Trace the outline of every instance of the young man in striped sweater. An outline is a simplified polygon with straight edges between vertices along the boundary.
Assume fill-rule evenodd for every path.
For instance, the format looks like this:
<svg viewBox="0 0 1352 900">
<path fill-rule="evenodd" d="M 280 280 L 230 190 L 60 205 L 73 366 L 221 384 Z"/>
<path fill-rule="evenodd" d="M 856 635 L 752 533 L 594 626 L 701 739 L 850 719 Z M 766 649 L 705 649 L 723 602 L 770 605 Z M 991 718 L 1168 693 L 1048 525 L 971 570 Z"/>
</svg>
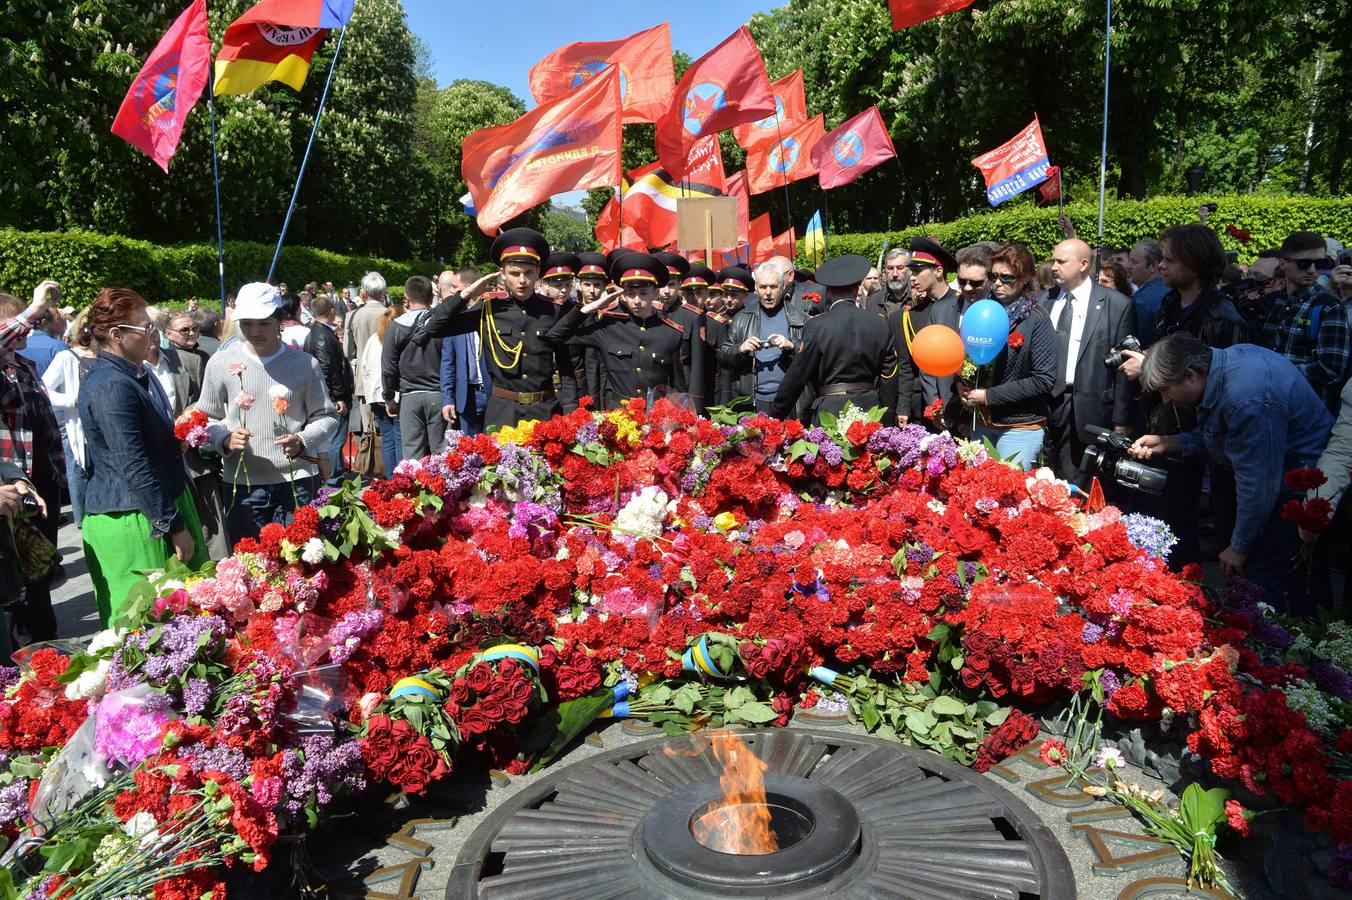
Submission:
<svg viewBox="0 0 1352 900">
<path fill-rule="evenodd" d="M 213 444 L 223 457 L 228 530 L 232 544 L 243 537 L 257 537 L 264 524 L 289 522 L 296 507 L 309 503 L 314 497 L 320 474 L 321 454 L 328 454 L 338 427 L 338 411 L 327 394 L 321 369 L 313 357 L 280 342 L 282 311 L 278 290 L 264 283 L 250 283 L 239 289 L 234 315 L 244 339 L 224 347 L 211 357 L 204 374 L 202 393 L 197 405 L 209 418 L 208 428 Z"/>
</svg>

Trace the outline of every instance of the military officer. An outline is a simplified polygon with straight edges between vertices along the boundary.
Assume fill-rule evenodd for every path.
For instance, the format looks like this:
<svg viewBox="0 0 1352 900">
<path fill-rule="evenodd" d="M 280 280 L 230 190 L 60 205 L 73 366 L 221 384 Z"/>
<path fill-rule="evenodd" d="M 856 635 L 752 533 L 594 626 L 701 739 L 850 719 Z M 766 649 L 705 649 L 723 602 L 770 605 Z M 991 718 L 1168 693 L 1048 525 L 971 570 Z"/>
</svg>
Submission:
<svg viewBox="0 0 1352 900">
<path fill-rule="evenodd" d="M 669 279 L 667 265 L 653 255 L 632 252 L 614 259 L 609 275 L 619 289 L 609 291 L 585 306 L 571 308 L 545 335 L 545 339 L 559 346 L 583 346 L 598 350 L 605 362 L 608 389 L 615 401 L 648 396 L 649 392 L 686 392 L 687 383 L 680 355 L 681 344 L 686 339 L 682 327 L 659 313 L 658 287 Z M 614 303 L 618 297 L 626 313 L 622 318 L 594 315 Z"/>
<path fill-rule="evenodd" d="M 802 331 L 802 345 L 785 374 L 771 406 L 771 414 L 781 418 L 791 415 L 804 388 L 812 388 L 814 399 L 811 405 L 814 423 L 819 424 L 822 413 L 839 414 L 849 402 L 865 411 L 881 406 L 887 411 L 884 422 L 892 422 L 896 403 L 897 352 L 892 332 L 879 326 L 878 317 L 858 308 L 855 302 L 858 287 L 870 269 L 869 259 L 852 253 L 829 260 L 816 270 L 816 281 L 826 288 L 825 311 L 807 321 Z"/>
<path fill-rule="evenodd" d="M 575 377 L 567 349 L 544 340 L 544 335 L 561 317 L 568 301 L 548 299 L 537 290 L 543 262 L 549 258 L 549 245 L 542 234 L 526 227 L 504 231 L 492 244 L 490 256 L 501 272 L 487 274 L 457 294 L 453 294 L 427 316 L 411 340 L 424 341 L 478 331 L 492 386 L 485 413 L 485 431 L 525 421 L 547 419 L 563 411 L 558 393 L 570 390 L 562 384 L 556 389 L 555 380 L 572 382 Z M 485 295 L 486 290 L 501 275 L 508 296 L 500 299 Z"/>
<path fill-rule="evenodd" d="M 750 271 L 740 265 L 721 268 L 718 273 L 718 285 L 723 297 L 723 305 L 722 314 L 730 320 L 745 304 L 747 298 L 755 289 L 754 279 Z"/>
<path fill-rule="evenodd" d="M 551 251 L 543 266 L 540 282 L 537 289 L 542 296 L 553 302 L 572 301 L 576 295 L 576 276 L 580 263 L 578 254 L 565 251 Z M 583 352 L 569 350 L 569 358 L 573 377 L 560 379 L 560 401 L 564 414 L 570 413 L 577 408 L 581 393 L 585 390 L 586 372 Z"/>
</svg>

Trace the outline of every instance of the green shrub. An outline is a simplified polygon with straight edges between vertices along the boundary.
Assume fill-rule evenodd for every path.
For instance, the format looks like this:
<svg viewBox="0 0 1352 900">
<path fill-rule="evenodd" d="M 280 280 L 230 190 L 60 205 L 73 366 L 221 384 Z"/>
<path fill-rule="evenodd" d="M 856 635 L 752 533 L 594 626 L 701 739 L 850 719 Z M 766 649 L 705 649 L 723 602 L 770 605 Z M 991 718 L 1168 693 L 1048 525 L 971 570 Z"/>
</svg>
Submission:
<svg viewBox="0 0 1352 900">
<path fill-rule="evenodd" d="M 1197 222 L 1197 209 L 1203 202 L 1216 202 L 1219 209 L 1209 217 L 1209 225 L 1218 233 L 1225 249 L 1238 251 L 1242 261 L 1251 261 L 1260 251 L 1277 247 L 1285 236 L 1294 230 L 1311 230 L 1347 242 L 1352 241 L 1352 198 L 1325 199 L 1302 197 L 1240 196 L 1157 197 L 1143 201 L 1111 201 L 1105 209 L 1104 244 L 1111 247 L 1128 247 L 1145 238 L 1156 239 L 1167 226 Z M 886 240 L 893 247 L 907 247 L 912 237 L 930 234 L 952 251 L 980 240 L 1024 242 L 1038 258 L 1046 258 L 1063 237 L 1055 205 L 1039 208 L 1025 202 L 1009 208 L 950 222 L 921 225 L 891 233 L 831 234 L 831 256 L 854 252 L 876 260 Z M 1097 203 L 1067 203 L 1065 210 L 1081 237 L 1094 246 L 1097 239 Z M 1252 235 L 1247 246 L 1225 232 L 1227 224 Z M 807 261 L 800 252 L 800 262 Z"/>
<path fill-rule="evenodd" d="M 212 244 L 162 246 L 124 237 L 83 232 L 29 232 L 0 228 L 0 289 L 25 299 L 42 279 L 50 277 L 61 283 L 67 300 L 76 307 L 88 304 L 103 286 L 131 287 L 153 303 L 162 305 L 196 296 L 206 303 L 220 296 L 216 247 Z M 339 287 L 358 282 L 367 271 L 379 270 L 391 285 L 401 285 L 413 273 L 435 277 L 440 267 L 433 262 L 404 262 L 361 256 L 349 256 L 315 248 L 284 246 L 273 278 L 296 290 L 309 281 L 331 281 Z M 244 282 L 265 279 L 275 246 L 252 242 L 231 241 L 224 244 L 227 291 L 234 292 Z"/>
</svg>

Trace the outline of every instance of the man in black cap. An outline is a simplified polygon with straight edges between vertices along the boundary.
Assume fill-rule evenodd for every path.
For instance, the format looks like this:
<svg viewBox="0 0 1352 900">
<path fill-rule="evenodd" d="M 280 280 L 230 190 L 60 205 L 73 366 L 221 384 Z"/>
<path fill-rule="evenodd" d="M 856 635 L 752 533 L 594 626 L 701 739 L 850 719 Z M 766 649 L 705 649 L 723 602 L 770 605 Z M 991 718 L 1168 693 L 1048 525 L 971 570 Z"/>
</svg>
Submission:
<svg viewBox="0 0 1352 900">
<path fill-rule="evenodd" d="M 560 318 L 566 301 L 549 301 L 536 290 L 544 261 L 550 256 L 545 236 L 531 229 L 517 228 L 501 233 L 490 248 L 491 259 L 501 267 L 500 272 L 483 276 L 458 294 L 453 294 L 426 316 L 411 340 L 423 341 L 479 331 L 483 356 L 492 384 L 484 422 L 486 432 L 527 420 L 543 420 L 563 412 L 554 380 L 573 381 L 573 366 L 565 349 L 548 343 L 543 336 Z M 500 299 L 482 296 L 501 275 L 508 297 Z"/>
<path fill-rule="evenodd" d="M 589 347 L 599 352 L 604 359 L 609 393 L 617 401 L 638 397 L 646 398 L 649 393 L 686 392 L 687 384 L 680 353 L 685 334 L 682 327 L 660 313 L 657 288 L 668 280 L 669 273 L 665 264 L 651 254 L 632 252 L 614 259 L 610 272 L 611 281 L 619 286 L 619 291 L 610 291 L 582 307 L 574 306 L 545 334 L 545 340 L 560 346 Z M 623 318 L 594 315 L 614 303 L 618 297 L 627 313 Z"/>
<path fill-rule="evenodd" d="M 578 254 L 577 303 L 585 306 L 601 297 L 609 280 L 606 255 L 598 252 L 591 251 Z M 612 409 L 613 402 L 608 401 L 604 363 L 599 352 L 588 347 L 569 348 L 574 360 L 581 354 L 583 360 L 584 382 L 579 383 L 579 389 L 593 400 L 592 409 Z M 623 310 L 611 310 L 600 314 L 620 317 L 624 316 Z"/>
<path fill-rule="evenodd" d="M 749 296 L 754 290 L 754 279 L 749 270 L 740 266 L 729 266 L 718 270 L 716 290 L 722 294 L 723 302 L 722 314 L 730 319 L 743 309 Z M 710 284 L 711 293 L 715 290 L 715 286 Z"/>
<path fill-rule="evenodd" d="M 565 251 L 552 251 L 544 264 L 540 282 L 537 289 L 542 296 L 555 303 L 572 301 L 575 297 L 576 274 L 580 264 L 579 255 Z M 582 353 L 569 351 L 569 356 L 573 377 L 561 379 L 559 397 L 564 414 L 574 411 L 577 407 L 586 380 L 585 359 Z"/>
<path fill-rule="evenodd" d="M 682 281 L 691 269 L 691 263 L 679 254 L 671 252 L 660 252 L 652 255 L 666 266 L 669 278 L 658 288 L 659 306 L 664 315 L 685 329 L 685 341 L 682 347 L 682 359 L 688 374 L 692 363 L 694 339 L 698 332 L 698 321 L 703 311 L 700 307 L 686 304 L 683 300 L 681 287 Z"/>
<path fill-rule="evenodd" d="M 870 269 L 868 258 L 851 254 L 829 260 L 816 270 L 816 279 L 825 289 L 824 312 L 810 319 L 803 328 L 802 346 L 780 384 L 769 411 L 780 419 L 791 415 L 805 388 L 811 387 L 814 398 L 811 404 L 813 422 L 819 424 L 823 413 L 839 414 L 849 403 L 865 411 L 881 406 L 884 410 L 884 423 L 891 424 L 896 402 L 897 355 L 893 336 L 879 326 L 878 317 L 856 306 L 858 287 Z"/>
<path fill-rule="evenodd" d="M 730 381 L 725 370 L 718 364 L 717 349 L 724 336 L 729 319 L 722 314 L 723 294 L 717 287 L 717 275 L 704 263 L 693 263 L 681 281 L 684 306 L 699 311 L 696 326 L 697 332 L 691 339 L 699 345 L 697 353 L 692 351 L 692 365 L 689 379 L 692 397 L 698 410 L 703 413 L 711 406 L 721 405 L 727 402 Z"/>
<path fill-rule="evenodd" d="M 954 376 L 935 376 L 919 371 L 911 358 L 910 343 L 916 333 L 931 324 L 941 324 L 958 330 L 960 325 L 959 294 L 947 285 L 947 274 L 956 271 L 957 261 L 938 241 L 927 237 L 918 237 L 911 240 L 909 268 L 913 298 L 910 304 L 892 312 L 888 318 L 897 348 L 900 367 L 898 420 L 901 424 L 909 420 L 930 424 L 937 430 L 945 429 L 958 403 Z M 924 412 L 938 399 L 943 404 L 938 417 L 924 418 Z"/>
<path fill-rule="evenodd" d="M 807 314 L 802 306 L 785 303 L 781 290 L 757 294 L 757 300 L 735 315 L 718 350 L 719 363 L 731 371 L 734 397 L 751 398 L 751 408 L 758 412 L 768 412 L 800 342 Z M 725 290 L 752 287 L 755 283 L 749 272 L 739 267 L 729 267 L 719 273 Z M 778 278 L 778 270 L 772 267 L 765 270 Z"/>
</svg>

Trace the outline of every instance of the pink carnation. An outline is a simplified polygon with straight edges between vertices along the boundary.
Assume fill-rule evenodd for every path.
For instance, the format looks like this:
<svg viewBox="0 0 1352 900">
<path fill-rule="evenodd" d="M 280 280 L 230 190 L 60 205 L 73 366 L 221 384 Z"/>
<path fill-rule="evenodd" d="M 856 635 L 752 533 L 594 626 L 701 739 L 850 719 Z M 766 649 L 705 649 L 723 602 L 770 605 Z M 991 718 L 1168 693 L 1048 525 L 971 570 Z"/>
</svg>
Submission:
<svg viewBox="0 0 1352 900">
<path fill-rule="evenodd" d="M 227 368 L 227 372 L 231 375 L 236 376 L 242 375 L 247 369 L 247 365 L 241 362 L 231 363 Z"/>
<path fill-rule="evenodd" d="M 255 399 L 253 395 L 241 390 L 233 399 L 231 402 L 243 410 L 248 410 L 255 404 Z"/>
<path fill-rule="evenodd" d="M 197 448 L 202 446 L 208 442 L 209 438 L 209 432 L 205 427 L 197 426 L 190 429 L 185 436 L 185 443 L 192 448 Z"/>
</svg>

